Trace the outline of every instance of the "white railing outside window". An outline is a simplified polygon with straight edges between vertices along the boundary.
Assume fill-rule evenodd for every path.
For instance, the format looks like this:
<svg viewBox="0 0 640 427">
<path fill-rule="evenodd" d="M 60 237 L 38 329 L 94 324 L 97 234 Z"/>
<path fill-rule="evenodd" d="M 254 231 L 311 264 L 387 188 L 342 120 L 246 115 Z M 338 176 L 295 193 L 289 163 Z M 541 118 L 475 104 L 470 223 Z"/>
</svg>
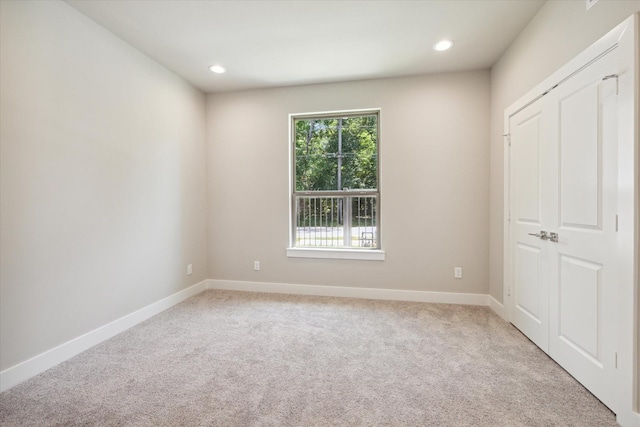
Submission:
<svg viewBox="0 0 640 427">
<path fill-rule="evenodd" d="M 307 195 L 295 195 L 295 212 L 294 241 L 296 247 L 347 248 L 378 248 L 378 229 L 377 194 L 373 192 L 362 192 L 356 195 Z"/>
</svg>

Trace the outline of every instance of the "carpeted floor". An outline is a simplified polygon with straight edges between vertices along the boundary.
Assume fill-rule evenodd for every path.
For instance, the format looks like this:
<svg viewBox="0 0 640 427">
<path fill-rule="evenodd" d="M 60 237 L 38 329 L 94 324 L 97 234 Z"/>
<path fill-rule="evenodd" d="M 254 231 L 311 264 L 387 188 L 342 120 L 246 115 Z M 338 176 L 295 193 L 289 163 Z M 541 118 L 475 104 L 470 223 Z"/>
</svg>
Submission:
<svg viewBox="0 0 640 427">
<path fill-rule="evenodd" d="M 104 426 L 469 426 L 615 426 L 615 415 L 515 329 L 485 307 L 363 300 L 218 291 L 206 291 L 26 382 L 0 394 L 0 424 L 4 426 L 42 425 L 71 426 L 95 425 Z"/>
</svg>

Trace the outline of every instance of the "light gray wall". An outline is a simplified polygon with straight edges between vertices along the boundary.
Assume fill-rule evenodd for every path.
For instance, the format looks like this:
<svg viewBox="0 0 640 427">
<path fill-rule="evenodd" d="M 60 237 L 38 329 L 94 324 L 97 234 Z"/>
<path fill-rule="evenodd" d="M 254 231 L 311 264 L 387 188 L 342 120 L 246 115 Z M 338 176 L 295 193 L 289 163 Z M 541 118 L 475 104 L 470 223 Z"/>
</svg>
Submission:
<svg viewBox="0 0 640 427">
<path fill-rule="evenodd" d="M 7 368 L 207 278 L 206 249 L 205 99 L 204 95 L 63 2 L 0 1 L 0 244 L 0 370 Z M 186 276 L 186 263 L 194 263 L 194 275 Z"/>
<path fill-rule="evenodd" d="M 490 88 L 488 70 L 464 73 L 305 86 L 207 95 L 209 221 L 209 273 L 215 279 L 450 292 L 488 293 L 488 145 Z M 288 114 L 363 108 L 381 108 L 381 214 L 382 240 L 386 261 L 353 261 L 287 258 L 285 253 L 288 243 L 288 173 Z M 452 275 L 455 266 L 464 267 L 464 278 L 456 281 Z M 253 260 L 262 261 L 262 271 L 253 271 Z"/>
<path fill-rule="evenodd" d="M 586 12 L 584 1 L 548 1 L 492 68 L 491 73 L 491 139 L 490 160 L 491 164 L 490 227 L 490 294 L 498 301 L 503 301 L 503 199 L 504 195 L 503 156 L 504 142 L 502 138 L 504 110 L 528 92 L 532 88 L 600 38 L 633 13 L 640 11 L 640 0 L 617 1 L 601 0 Z"/>
</svg>

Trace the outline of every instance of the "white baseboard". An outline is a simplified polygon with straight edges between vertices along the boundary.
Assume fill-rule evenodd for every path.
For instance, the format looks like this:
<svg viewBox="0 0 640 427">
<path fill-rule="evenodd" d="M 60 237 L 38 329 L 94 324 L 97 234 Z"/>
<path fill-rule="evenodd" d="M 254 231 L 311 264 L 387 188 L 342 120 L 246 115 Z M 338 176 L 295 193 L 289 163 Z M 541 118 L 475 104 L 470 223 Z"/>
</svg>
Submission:
<svg viewBox="0 0 640 427">
<path fill-rule="evenodd" d="M 369 299 L 394 300 L 405 301 L 439 303 L 474 305 L 489 306 L 488 295 L 482 294 L 457 293 L 403 290 L 350 287 L 333 286 L 255 282 L 209 279 L 207 289 L 213 289 L 258 292 L 323 296 L 346 297 Z"/>
<path fill-rule="evenodd" d="M 490 295 L 488 295 L 488 304 L 491 309 L 503 319 L 506 320 L 506 313 L 503 304 L 499 302 Z"/>
<path fill-rule="evenodd" d="M 36 375 L 61 363 L 86 350 L 128 329 L 171 307 L 207 289 L 207 279 L 188 288 L 169 296 L 116 320 L 27 360 L 0 372 L 0 393 Z"/>
</svg>

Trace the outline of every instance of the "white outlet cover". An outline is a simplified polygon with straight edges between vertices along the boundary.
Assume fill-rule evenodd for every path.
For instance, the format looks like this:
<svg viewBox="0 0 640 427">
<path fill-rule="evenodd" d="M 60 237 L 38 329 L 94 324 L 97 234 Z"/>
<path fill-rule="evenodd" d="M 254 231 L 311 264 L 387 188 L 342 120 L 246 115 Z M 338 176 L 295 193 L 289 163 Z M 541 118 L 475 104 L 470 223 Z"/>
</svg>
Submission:
<svg viewBox="0 0 640 427">
<path fill-rule="evenodd" d="M 188 266 L 187 264 L 187 274 L 190 275 L 191 275 L 193 270 L 192 265 L 193 264 L 189 264 Z"/>
</svg>

